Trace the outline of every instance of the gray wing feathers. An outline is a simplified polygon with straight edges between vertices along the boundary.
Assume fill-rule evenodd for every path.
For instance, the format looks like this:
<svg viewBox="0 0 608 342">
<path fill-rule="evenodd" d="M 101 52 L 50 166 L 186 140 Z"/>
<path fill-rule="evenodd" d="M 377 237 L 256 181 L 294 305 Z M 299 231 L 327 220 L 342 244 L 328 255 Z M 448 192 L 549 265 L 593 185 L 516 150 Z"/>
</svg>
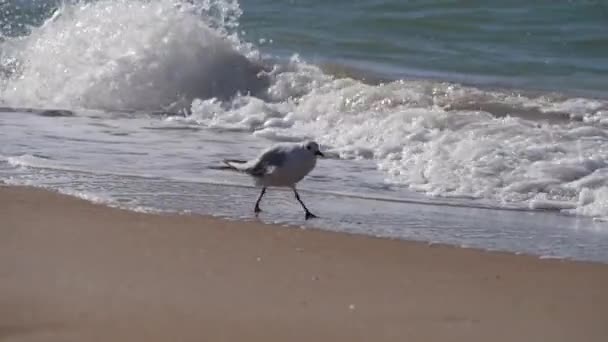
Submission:
<svg viewBox="0 0 608 342">
<path fill-rule="evenodd" d="M 279 147 L 275 147 L 264 152 L 256 159 L 249 161 L 230 159 L 226 159 L 223 161 L 227 166 L 225 168 L 243 172 L 255 177 L 262 177 L 271 173 L 278 167 L 281 167 L 285 162 L 287 158 L 287 151 L 284 149 Z"/>
<path fill-rule="evenodd" d="M 282 149 L 278 149 L 277 148 L 268 150 L 261 155 L 255 162 L 251 167 L 246 170 L 247 173 L 253 176 L 260 177 L 272 173 L 277 167 L 281 167 L 284 163 L 287 157 L 286 152 Z"/>
</svg>

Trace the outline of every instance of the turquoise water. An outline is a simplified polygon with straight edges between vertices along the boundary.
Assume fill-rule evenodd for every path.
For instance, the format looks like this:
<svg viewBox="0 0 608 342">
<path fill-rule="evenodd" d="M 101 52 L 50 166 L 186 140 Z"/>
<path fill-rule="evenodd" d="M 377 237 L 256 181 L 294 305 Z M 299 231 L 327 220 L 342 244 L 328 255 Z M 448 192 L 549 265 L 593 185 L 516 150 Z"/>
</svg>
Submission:
<svg viewBox="0 0 608 342">
<path fill-rule="evenodd" d="M 608 2 L 604 1 L 410 1 L 391 0 L 387 1 L 324 1 L 314 0 L 280 1 L 254 0 L 241 3 L 244 13 L 240 26 L 253 41 L 264 39 L 274 41 L 262 47 L 269 51 L 278 51 L 288 54 L 297 52 L 306 57 L 323 62 L 349 63 L 397 77 L 408 76 L 430 77 L 476 84 L 481 83 L 566 91 L 589 92 L 602 96 L 608 86 Z"/>
<path fill-rule="evenodd" d="M 239 3 L 243 13 L 238 26 L 243 38 L 256 44 L 263 51 L 273 55 L 286 57 L 296 53 L 316 63 L 345 65 L 386 78 L 416 77 L 455 81 L 467 84 L 478 84 L 558 91 L 604 97 L 608 82 L 608 2 L 603 0 L 593 1 L 433 1 L 429 0 L 413 1 L 388 0 L 343 1 L 296 0 L 288 1 L 250 0 Z M 63 1 L 52 1 L 5 0 L 0 2 L 0 31 L 5 35 L 22 35 L 28 32 L 28 25 L 39 26 Z"/>
</svg>

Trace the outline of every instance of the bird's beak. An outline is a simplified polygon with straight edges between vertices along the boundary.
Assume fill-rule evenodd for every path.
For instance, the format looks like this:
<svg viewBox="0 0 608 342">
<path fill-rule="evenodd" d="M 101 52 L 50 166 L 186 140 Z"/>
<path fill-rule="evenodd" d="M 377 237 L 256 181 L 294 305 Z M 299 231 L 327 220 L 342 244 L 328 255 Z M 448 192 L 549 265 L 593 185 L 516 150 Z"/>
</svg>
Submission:
<svg viewBox="0 0 608 342">
<path fill-rule="evenodd" d="M 316 151 L 315 154 L 315 155 L 323 157 L 325 157 L 325 155 L 321 152 L 320 151 Z"/>
</svg>

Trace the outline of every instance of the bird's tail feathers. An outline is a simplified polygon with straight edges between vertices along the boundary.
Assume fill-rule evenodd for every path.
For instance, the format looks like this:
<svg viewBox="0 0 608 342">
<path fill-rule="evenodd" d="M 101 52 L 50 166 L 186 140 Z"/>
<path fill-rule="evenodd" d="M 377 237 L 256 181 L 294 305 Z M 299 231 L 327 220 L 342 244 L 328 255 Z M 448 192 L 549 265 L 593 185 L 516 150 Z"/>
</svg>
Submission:
<svg viewBox="0 0 608 342">
<path fill-rule="evenodd" d="M 226 164 L 225 168 L 230 170 L 241 171 L 243 170 L 242 166 L 248 162 L 243 160 L 230 159 L 226 159 L 222 161 Z"/>
<path fill-rule="evenodd" d="M 208 166 L 209 169 L 218 170 L 226 170 L 239 171 L 243 171 L 243 167 L 240 167 L 241 165 L 246 163 L 246 161 L 240 160 L 226 159 L 222 162 L 226 165 L 218 165 Z"/>
</svg>

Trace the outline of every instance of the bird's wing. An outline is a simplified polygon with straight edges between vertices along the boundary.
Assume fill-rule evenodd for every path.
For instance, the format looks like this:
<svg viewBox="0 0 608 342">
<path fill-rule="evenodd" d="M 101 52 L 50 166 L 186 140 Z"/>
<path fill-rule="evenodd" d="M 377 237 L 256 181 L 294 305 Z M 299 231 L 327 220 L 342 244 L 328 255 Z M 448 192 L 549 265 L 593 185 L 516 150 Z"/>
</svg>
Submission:
<svg viewBox="0 0 608 342">
<path fill-rule="evenodd" d="M 287 150 L 280 148 L 273 148 L 264 152 L 258 159 L 246 172 L 254 176 L 261 177 L 272 173 L 278 168 L 282 166 L 285 162 L 287 158 Z"/>
</svg>

